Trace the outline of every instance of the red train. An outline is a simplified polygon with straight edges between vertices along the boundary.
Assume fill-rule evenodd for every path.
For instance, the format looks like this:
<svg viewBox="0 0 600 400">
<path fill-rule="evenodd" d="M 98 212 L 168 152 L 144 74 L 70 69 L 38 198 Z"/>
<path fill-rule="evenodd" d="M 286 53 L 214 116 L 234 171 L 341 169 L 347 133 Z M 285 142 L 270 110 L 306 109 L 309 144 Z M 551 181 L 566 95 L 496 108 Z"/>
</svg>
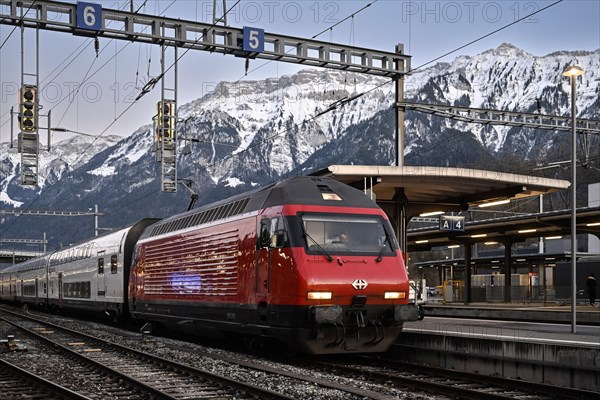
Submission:
<svg viewBox="0 0 600 400">
<path fill-rule="evenodd" d="M 136 240 L 132 255 L 114 256 L 117 264 L 119 259 L 131 259 L 131 268 L 124 262 L 124 294 L 119 307 L 111 312 L 129 313 L 134 319 L 188 332 L 247 340 L 260 339 L 281 341 L 292 349 L 313 354 L 386 351 L 402 330 L 403 321 L 418 319 L 418 307 L 408 303 L 409 283 L 406 269 L 395 236 L 384 212 L 360 191 L 329 178 L 297 177 L 289 180 L 159 221 L 147 227 L 138 239 L 127 233 L 128 241 Z M 90 290 L 93 294 L 98 283 L 91 282 Z M 98 302 L 90 298 L 89 307 Z"/>
</svg>

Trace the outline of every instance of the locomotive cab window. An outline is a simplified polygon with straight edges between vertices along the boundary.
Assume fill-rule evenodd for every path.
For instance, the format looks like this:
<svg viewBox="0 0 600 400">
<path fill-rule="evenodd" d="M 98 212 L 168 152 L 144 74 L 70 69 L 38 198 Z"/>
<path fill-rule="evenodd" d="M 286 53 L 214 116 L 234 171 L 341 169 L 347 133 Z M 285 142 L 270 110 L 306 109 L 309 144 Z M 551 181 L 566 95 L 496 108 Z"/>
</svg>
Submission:
<svg viewBox="0 0 600 400">
<path fill-rule="evenodd" d="M 308 213 L 300 215 L 305 238 L 305 246 L 309 254 L 320 254 L 324 251 L 333 254 L 366 255 L 384 256 L 393 255 L 397 247 L 391 228 L 388 222 L 379 216 L 375 215 L 315 214 Z"/>
<path fill-rule="evenodd" d="M 289 246 L 284 220 L 282 217 L 276 217 L 271 219 L 262 219 L 260 225 L 260 233 L 258 239 L 258 248 L 279 248 Z"/>
<path fill-rule="evenodd" d="M 260 232 L 258 239 L 258 248 L 267 248 L 269 245 L 269 234 L 270 220 L 268 219 L 263 219 L 260 223 L 260 228 L 259 232 Z"/>
</svg>

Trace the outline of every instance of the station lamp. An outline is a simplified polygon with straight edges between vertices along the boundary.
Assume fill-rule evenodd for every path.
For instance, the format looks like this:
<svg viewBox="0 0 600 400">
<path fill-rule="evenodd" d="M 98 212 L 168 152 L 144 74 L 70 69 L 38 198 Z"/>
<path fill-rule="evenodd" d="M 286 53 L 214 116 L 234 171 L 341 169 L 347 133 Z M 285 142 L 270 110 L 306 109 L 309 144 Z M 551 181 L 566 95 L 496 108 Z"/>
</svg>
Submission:
<svg viewBox="0 0 600 400">
<path fill-rule="evenodd" d="M 523 230 L 518 230 L 518 232 L 519 234 L 532 233 L 537 231 L 537 229 L 525 229 Z"/>
<path fill-rule="evenodd" d="M 567 66 L 561 75 L 570 78 L 571 88 L 571 117 L 572 121 L 571 126 L 572 141 L 571 146 L 571 170 L 572 174 L 571 191 L 571 280 L 571 295 L 572 333 L 576 333 L 576 297 L 577 293 L 576 258 L 577 247 L 576 236 L 576 160 L 576 144 L 577 140 L 576 131 L 576 82 L 577 76 L 583 75 L 584 71 L 580 66 Z"/>
<path fill-rule="evenodd" d="M 510 199 L 502 199 L 500 200 L 487 202 L 479 204 L 478 207 L 482 208 L 494 206 L 499 205 L 506 204 L 510 203 Z"/>
<path fill-rule="evenodd" d="M 419 217 L 426 217 L 440 215 L 445 213 L 446 212 L 439 210 L 441 211 L 435 211 L 427 212 L 419 214 Z"/>
</svg>

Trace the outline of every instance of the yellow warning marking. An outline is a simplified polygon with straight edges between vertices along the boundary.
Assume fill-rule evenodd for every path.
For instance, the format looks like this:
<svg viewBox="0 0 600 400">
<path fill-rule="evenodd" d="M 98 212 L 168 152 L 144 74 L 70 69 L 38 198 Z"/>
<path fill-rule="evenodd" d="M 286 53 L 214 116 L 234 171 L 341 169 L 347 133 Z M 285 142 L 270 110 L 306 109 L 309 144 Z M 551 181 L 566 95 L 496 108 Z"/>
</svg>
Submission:
<svg viewBox="0 0 600 400">
<path fill-rule="evenodd" d="M 103 350 L 99 349 L 95 348 L 97 349 L 85 349 L 82 351 L 87 352 L 100 352 Z"/>
</svg>

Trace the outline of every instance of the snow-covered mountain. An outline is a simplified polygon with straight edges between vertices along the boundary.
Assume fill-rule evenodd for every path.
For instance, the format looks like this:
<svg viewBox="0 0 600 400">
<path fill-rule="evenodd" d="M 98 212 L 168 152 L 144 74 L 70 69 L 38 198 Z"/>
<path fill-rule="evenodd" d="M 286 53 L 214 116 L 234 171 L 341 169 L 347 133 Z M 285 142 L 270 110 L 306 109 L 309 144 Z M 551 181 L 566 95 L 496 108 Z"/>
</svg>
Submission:
<svg viewBox="0 0 600 400">
<path fill-rule="evenodd" d="M 415 101 L 427 103 L 440 103 L 458 106 L 557 115 L 570 115 L 570 80 L 561 76 L 562 72 L 567 65 L 579 65 L 587 72 L 578 79 L 577 96 L 578 116 L 594 119 L 600 119 L 600 49 L 593 52 L 557 52 L 541 57 L 534 56 L 509 44 L 502 44 L 498 48 L 486 51 L 475 56 L 460 56 L 451 63 L 440 63 L 420 73 L 415 73 L 408 79 L 407 96 Z M 531 130 L 496 126 L 491 128 L 483 125 L 457 124 L 449 120 L 443 120 L 439 129 L 446 128 L 472 132 L 479 143 L 494 153 L 501 153 L 508 150 L 533 150 L 534 154 L 527 154 L 526 158 L 535 158 L 535 154 L 550 144 L 533 134 Z M 420 139 L 427 142 L 415 125 L 416 119 L 407 118 L 407 131 L 417 134 L 416 143 Z M 546 132 L 542 137 L 554 139 Z"/>
<path fill-rule="evenodd" d="M 17 139 L 11 143 L 0 143 L 0 207 L 17 208 L 27 204 L 46 188 L 57 183 L 71 172 L 76 169 L 87 164 L 94 155 L 117 144 L 123 138 L 115 135 L 110 135 L 96 140 L 88 136 L 77 136 L 56 143 L 48 150 L 44 147 L 40 149 L 38 174 L 39 172 L 38 186 L 20 186 L 21 157 L 17 150 Z"/>
<path fill-rule="evenodd" d="M 188 122 L 178 126 L 178 137 L 190 136 L 194 141 L 179 141 L 178 176 L 194 181 L 193 189 L 200 194 L 200 203 L 206 203 L 293 174 L 302 174 L 334 164 L 394 164 L 395 133 L 394 87 L 388 79 L 338 71 L 306 70 L 293 75 L 259 81 L 221 82 L 211 94 L 179 107 L 179 116 Z M 181 185 L 177 194 L 161 193 L 158 164 L 154 161 L 151 126 L 147 124 L 119 142 L 116 137 L 99 138 L 89 147 L 92 139 L 80 137 L 54 144 L 53 149 L 40 155 L 40 185 L 36 188 L 19 186 L 20 161 L 15 148 L 9 149 L 9 143 L 0 144 L 0 207 L 73 210 L 89 209 L 98 204 L 102 213 L 101 224 L 106 227 L 120 226 L 146 216 L 161 217 L 185 210 L 189 200 L 189 192 Z M 557 52 L 539 58 L 508 44 L 503 45 L 474 56 L 460 56 L 451 63 L 440 63 L 407 76 L 405 85 L 407 101 L 562 115 L 570 115 L 570 82 L 560 74 L 566 65 L 579 64 L 586 72 L 578 81 L 578 116 L 600 120 L 600 49 L 593 52 Z M 463 123 L 409 111 L 406 117 L 405 163 L 409 165 L 468 166 L 481 168 L 510 170 L 512 162 L 567 159 L 569 138 L 563 133 Z M 78 237 L 91 235 L 90 221 L 47 222 L 40 218 L 36 227 L 48 230 L 51 237 L 68 240 L 58 229 L 70 229 Z M 8 228 L 17 232 L 26 228 L 26 223 L 14 222 L 14 217 L 3 216 L 0 235 L 5 236 Z M 599 157 L 598 137 L 593 135 L 590 158 Z M 363 93 L 352 101 L 344 101 Z"/>
</svg>

